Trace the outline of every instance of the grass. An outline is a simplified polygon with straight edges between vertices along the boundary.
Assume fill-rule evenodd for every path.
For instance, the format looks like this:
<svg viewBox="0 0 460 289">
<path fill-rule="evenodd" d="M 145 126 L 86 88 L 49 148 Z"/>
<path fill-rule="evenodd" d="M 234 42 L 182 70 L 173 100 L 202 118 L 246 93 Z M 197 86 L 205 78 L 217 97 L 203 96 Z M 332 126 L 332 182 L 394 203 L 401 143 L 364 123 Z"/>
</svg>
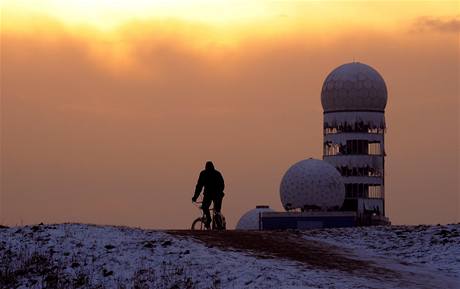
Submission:
<svg viewBox="0 0 460 289">
<path fill-rule="evenodd" d="M 36 252 L 28 253 L 26 249 L 16 252 L 3 248 L 0 244 L 0 288 L 16 288 L 20 286 L 28 288 L 69 289 L 84 288 L 99 289 L 103 289 L 107 288 L 104 281 L 96 280 L 92 276 L 90 269 L 80 265 L 76 261 L 68 266 L 53 259 L 50 254 Z M 197 288 L 197 283 L 187 269 L 179 264 L 174 264 L 163 262 L 161 268 L 140 268 L 136 270 L 132 277 L 125 280 L 114 280 L 118 289 L 147 289 L 151 288 L 162 289 L 193 289 Z M 220 280 L 214 279 L 210 284 L 209 289 L 216 289 L 220 288 Z M 106 278 L 113 278 L 113 273 L 108 271 L 101 274 Z M 70 271 L 68 267 L 73 268 Z"/>
</svg>

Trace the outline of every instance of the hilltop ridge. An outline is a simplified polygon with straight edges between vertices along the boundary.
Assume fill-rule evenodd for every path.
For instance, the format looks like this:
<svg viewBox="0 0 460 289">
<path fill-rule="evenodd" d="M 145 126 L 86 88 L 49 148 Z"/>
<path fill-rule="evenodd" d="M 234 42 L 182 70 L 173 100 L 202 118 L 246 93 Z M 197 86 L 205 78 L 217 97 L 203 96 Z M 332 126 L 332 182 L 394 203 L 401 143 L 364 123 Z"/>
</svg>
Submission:
<svg viewBox="0 0 460 289">
<path fill-rule="evenodd" d="M 194 231 L 160 231 L 135 228 L 78 224 L 56 224 L 6 228 L 0 229 L 0 288 L 222 288 L 457 288 L 460 275 L 460 224 L 441 226 L 402 226 L 355 228 L 302 231 L 228 231 L 224 232 Z"/>
</svg>

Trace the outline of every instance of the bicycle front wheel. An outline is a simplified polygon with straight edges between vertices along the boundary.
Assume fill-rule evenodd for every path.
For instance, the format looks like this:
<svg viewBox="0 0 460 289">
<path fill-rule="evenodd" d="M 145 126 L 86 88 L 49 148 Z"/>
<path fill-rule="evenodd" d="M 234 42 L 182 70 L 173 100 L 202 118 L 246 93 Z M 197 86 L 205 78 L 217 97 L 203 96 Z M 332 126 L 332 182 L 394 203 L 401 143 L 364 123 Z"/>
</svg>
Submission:
<svg viewBox="0 0 460 289">
<path fill-rule="evenodd" d="M 194 220 L 191 227 L 191 230 L 203 230 L 205 229 L 205 225 L 203 221 L 203 218 L 198 218 Z"/>
</svg>

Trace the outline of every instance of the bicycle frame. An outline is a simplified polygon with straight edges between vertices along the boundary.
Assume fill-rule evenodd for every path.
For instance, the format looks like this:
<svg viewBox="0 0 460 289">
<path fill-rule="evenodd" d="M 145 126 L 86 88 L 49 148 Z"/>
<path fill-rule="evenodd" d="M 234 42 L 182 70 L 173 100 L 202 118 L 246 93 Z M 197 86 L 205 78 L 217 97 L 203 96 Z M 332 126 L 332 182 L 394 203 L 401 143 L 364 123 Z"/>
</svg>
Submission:
<svg viewBox="0 0 460 289">
<path fill-rule="evenodd" d="M 225 224 L 225 220 L 224 216 L 220 213 L 219 213 L 215 212 L 214 207 L 210 207 L 209 209 L 211 217 L 211 230 L 217 230 L 218 226 L 216 222 L 216 214 L 220 214 L 220 218 L 221 228 L 219 229 L 225 229 L 226 225 Z M 200 230 L 203 230 L 204 225 L 206 218 L 205 214 L 202 208 L 202 204 L 203 202 L 202 200 L 200 201 L 194 202 L 195 206 L 196 206 L 200 209 L 201 213 L 201 217 L 195 219 L 193 223 L 192 224 L 192 230 L 196 229 L 194 227 L 195 223 L 200 222 Z"/>
<path fill-rule="evenodd" d="M 200 219 L 202 220 L 200 224 L 201 228 L 199 229 L 203 229 L 203 224 L 205 223 L 206 217 L 206 216 L 203 210 L 202 205 L 203 201 L 196 201 L 198 202 L 194 202 L 195 206 L 201 211 L 201 217 Z M 210 207 L 209 209 L 211 217 L 211 224 L 213 224 L 214 210 L 213 206 L 212 208 Z"/>
</svg>

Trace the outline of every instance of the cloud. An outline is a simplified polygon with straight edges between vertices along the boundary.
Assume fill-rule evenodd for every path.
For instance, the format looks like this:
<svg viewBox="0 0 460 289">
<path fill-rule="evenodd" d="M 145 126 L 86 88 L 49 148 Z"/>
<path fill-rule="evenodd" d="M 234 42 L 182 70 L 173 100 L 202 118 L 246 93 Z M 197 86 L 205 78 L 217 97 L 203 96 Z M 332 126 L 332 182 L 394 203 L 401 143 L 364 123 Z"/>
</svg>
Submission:
<svg viewBox="0 0 460 289">
<path fill-rule="evenodd" d="M 413 26 L 414 30 L 419 32 L 428 31 L 434 31 L 452 33 L 456 33 L 460 32 L 460 15 L 455 16 L 445 17 L 437 17 L 423 16 L 419 17 L 414 21 Z"/>
</svg>

